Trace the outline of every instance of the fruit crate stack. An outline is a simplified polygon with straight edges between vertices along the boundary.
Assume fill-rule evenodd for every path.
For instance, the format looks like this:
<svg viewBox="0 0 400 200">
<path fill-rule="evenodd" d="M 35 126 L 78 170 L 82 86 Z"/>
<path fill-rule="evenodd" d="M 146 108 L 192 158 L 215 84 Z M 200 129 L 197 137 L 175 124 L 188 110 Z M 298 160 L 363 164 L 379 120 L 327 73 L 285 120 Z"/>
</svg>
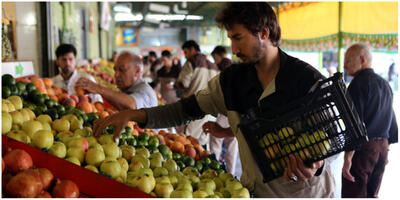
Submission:
<svg viewBox="0 0 400 200">
<path fill-rule="evenodd" d="M 84 185 L 93 185 L 96 193 L 86 196 L 93 197 L 118 197 L 140 197 L 146 194 L 157 197 L 249 197 L 249 193 L 232 174 L 227 173 L 215 159 L 211 159 L 210 152 L 203 149 L 196 139 L 182 134 L 173 134 L 162 131 L 157 133 L 150 129 L 141 129 L 133 122 L 128 123 L 117 141 L 113 141 L 114 127 L 107 127 L 102 135 L 95 138 L 92 134 L 93 121 L 99 117 L 96 113 L 90 112 L 77 108 L 72 105 L 64 106 L 49 97 L 49 94 L 53 88 L 48 80 L 35 77 L 16 82 L 11 75 L 3 75 L 2 79 L 3 87 L 11 88 L 9 93 L 3 94 L 2 105 L 2 127 L 3 141 L 14 141 L 2 146 L 15 145 L 19 148 L 28 149 L 37 153 L 32 154 L 33 162 L 40 163 L 38 166 L 68 174 L 70 179 L 77 183 L 80 188 Z M 118 192 L 105 193 L 107 187 L 114 188 Z M 127 188 L 135 194 L 124 192 L 116 188 Z M 99 190 L 99 181 L 103 182 L 106 188 Z M 83 184 L 76 182 L 84 179 L 88 181 Z M 63 93 L 53 95 L 58 98 L 62 97 Z M 36 88 L 37 84 L 41 91 Z M 41 82 L 46 83 L 44 87 Z M 83 186 L 82 191 L 86 190 Z"/>
</svg>

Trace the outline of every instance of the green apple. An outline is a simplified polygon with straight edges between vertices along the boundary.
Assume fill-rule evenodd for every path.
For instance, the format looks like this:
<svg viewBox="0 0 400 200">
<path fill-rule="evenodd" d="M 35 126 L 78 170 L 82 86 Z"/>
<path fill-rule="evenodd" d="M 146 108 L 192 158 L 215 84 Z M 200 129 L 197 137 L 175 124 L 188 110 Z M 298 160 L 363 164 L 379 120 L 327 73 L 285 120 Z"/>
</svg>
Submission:
<svg viewBox="0 0 400 200">
<path fill-rule="evenodd" d="M 23 108 L 23 106 L 22 99 L 18 96 L 11 96 L 6 99 L 11 102 L 14 106 L 16 110 L 19 110 Z"/>
<path fill-rule="evenodd" d="M 132 157 L 131 162 L 131 163 L 136 162 L 138 161 L 142 163 L 144 168 L 148 168 L 150 167 L 150 163 L 149 159 L 148 159 L 141 155 L 137 155 L 136 153 L 136 155 Z"/>
<path fill-rule="evenodd" d="M 112 157 L 117 158 L 121 157 L 121 152 L 117 144 L 115 143 L 110 143 L 106 144 L 103 144 L 102 146 L 104 150 L 105 155 L 109 157 Z"/>
<path fill-rule="evenodd" d="M 171 183 L 169 177 L 170 176 L 163 176 L 155 178 L 156 182 L 156 184 L 161 183 Z"/>
<path fill-rule="evenodd" d="M 78 136 L 81 138 L 77 138 L 71 139 L 68 143 L 68 148 L 75 147 L 80 147 L 84 149 L 85 151 L 87 150 L 89 146 L 87 141 L 86 138 Z"/>
<path fill-rule="evenodd" d="M 69 131 L 64 131 L 59 133 L 55 136 L 58 138 L 65 144 L 68 144 L 69 140 L 73 139 L 73 133 Z"/>
<path fill-rule="evenodd" d="M 48 123 L 48 124 L 52 123 L 52 119 L 49 115 L 43 114 L 39 115 L 36 119 L 36 120 L 41 122 L 44 123 Z"/>
<path fill-rule="evenodd" d="M 222 194 L 222 198 L 230 198 L 231 196 L 231 195 L 230 191 L 226 188 L 221 188 L 219 192 L 220 193 Z"/>
<path fill-rule="evenodd" d="M 177 177 L 173 175 L 169 175 L 168 178 L 169 176 L 170 183 L 174 186 L 172 187 L 176 188 L 178 184 L 178 178 Z"/>
<path fill-rule="evenodd" d="M 168 170 L 162 167 L 157 167 L 153 169 L 154 177 L 167 176 L 168 174 Z"/>
<path fill-rule="evenodd" d="M 74 127 L 73 129 L 72 126 L 77 126 L 75 125 L 77 124 L 72 124 L 75 123 L 77 122 L 73 122 L 73 123 L 71 123 L 71 130 L 74 130 L 74 135 L 79 135 L 83 137 L 90 137 L 91 134 L 90 133 L 87 129 L 81 128 L 77 128 L 77 129 Z M 78 119 L 79 123 L 82 123 L 79 121 Z M 94 138 L 93 135 L 92 137 Z"/>
<path fill-rule="evenodd" d="M 145 175 L 145 174 L 150 175 L 154 177 L 153 172 L 150 168 L 142 168 L 138 170 L 137 174 L 140 176 Z"/>
<path fill-rule="evenodd" d="M 49 123 L 44 122 L 40 122 L 42 125 L 42 130 L 52 131 L 51 126 Z"/>
<path fill-rule="evenodd" d="M 152 154 L 151 154 L 149 158 L 150 159 L 154 158 L 158 158 L 162 160 L 164 160 L 164 159 L 161 153 L 160 152 L 156 152 Z"/>
<path fill-rule="evenodd" d="M 12 124 L 12 117 L 9 113 L 5 112 L 2 112 L 2 134 L 6 134 L 7 133 L 11 130 L 12 126 L 13 122 Z"/>
<path fill-rule="evenodd" d="M 193 192 L 193 198 L 206 198 L 208 196 L 208 192 L 200 190 L 196 190 L 198 191 Z"/>
<path fill-rule="evenodd" d="M 224 172 L 222 174 L 221 172 L 218 176 L 223 183 L 225 183 L 226 180 L 230 178 L 234 178 L 232 174 Z"/>
<path fill-rule="evenodd" d="M 70 123 L 70 130 L 73 131 L 78 130 L 83 128 L 82 122 L 80 120 L 76 119 L 72 119 L 72 121 Z M 83 137 L 86 135 L 82 135 Z"/>
<path fill-rule="evenodd" d="M 119 181 L 122 183 L 126 182 L 127 176 L 127 171 L 121 170 L 121 173 L 119 177 L 116 178 L 118 179 L 119 178 L 123 181 Z"/>
<path fill-rule="evenodd" d="M 86 165 L 85 168 L 96 173 L 100 173 L 99 172 L 97 168 L 98 167 L 96 167 L 92 165 Z"/>
<path fill-rule="evenodd" d="M 102 134 L 104 135 L 100 135 L 98 138 L 98 142 L 102 145 L 106 144 L 117 143 L 114 140 L 113 136 L 114 138 L 114 135 L 112 134 Z M 118 141 L 117 144 L 118 146 Z"/>
<path fill-rule="evenodd" d="M 19 110 L 22 115 L 24 119 L 24 122 L 31 120 L 32 120 L 35 118 L 31 119 L 31 117 L 30 112 L 28 110 L 30 109 L 21 109 Z"/>
<path fill-rule="evenodd" d="M 224 197 L 222 193 L 220 192 L 214 192 L 214 195 L 211 195 L 210 198 L 223 198 Z"/>
<path fill-rule="evenodd" d="M 98 149 L 99 150 L 103 152 L 104 152 L 104 150 L 102 146 L 103 145 L 98 144 L 100 143 L 97 143 L 93 144 L 90 148 Z"/>
<path fill-rule="evenodd" d="M 104 152 L 101 151 L 95 148 L 91 148 L 86 152 L 85 159 L 85 160 L 88 165 L 92 165 L 97 167 L 105 160 L 105 156 Z"/>
<path fill-rule="evenodd" d="M 93 136 L 87 136 L 86 138 L 88 142 L 89 146 L 90 147 L 91 147 L 95 144 L 100 144 L 96 141 L 98 140 Z"/>
<path fill-rule="evenodd" d="M 129 165 L 129 171 L 132 172 L 137 171 L 142 168 L 144 168 L 143 164 L 141 163 L 143 162 L 137 161 L 135 162 L 131 162 Z"/>
<path fill-rule="evenodd" d="M 119 165 L 118 161 L 112 160 L 108 161 L 103 161 L 100 166 L 100 170 L 107 176 L 111 176 L 114 179 L 120 176 L 122 170 L 120 164 Z"/>
<path fill-rule="evenodd" d="M 198 176 L 199 174 L 198 170 L 194 167 L 189 167 L 191 166 L 184 168 L 182 172 L 183 172 L 183 174 L 187 176 L 192 175 Z"/>
<path fill-rule="evenodd" d="M 213 180 L 216 186 L 216 190 L 220 190 L 219 189 L 224 187 L 224 183 L 219 177 L 215 177 L 211 180 Z"/>
<path fill-rule="evenodd" d="M 198 184 L 198 188 L 199 190 L 203 189 L 201 190 L 211 189 L 213 192 L 216 188 L 216 183 L 211 179 L 205 178 L 207 179 L 202 179 Z"/>
<path fill-rule="evenodd" d="M 169 183 L 157 183 L 155 187 L 155 192 L 157 196 L 157 197 L 168 198 L 170 197 L 170 195 L 174 189 L 172 185 Z"/>
<path fill-rule="evenodd" d="M 71 122 L 76 119 L 77 120 L 78 120 L 77 116 L 76 116 L 73 114 L 66 114 L 68 115 L 64 115 L 61 119 L 64 119 L 69 121 L 70 122 Z"/>
<path fill-rule="evenodd" d="M 54 137 L 52 133 L 53 132 L 43 130 L 39 130 L 33 135 L 32 142 L 35 146 L 41 149 L 44 148 L 48 149 L 53 145 L 54 141 Z M 38 123 L 40 124 L 39 121 Z"/>
<path fill-rule="evenodd" d="M 126 159 L 127 160 L 131 160 L 132 158 L 135 154 L 135 152 L 136 152 L 134 147 L 129 145 L 121 145 L 120 148 L 122 153 L 122 157 Z"/>
<path fill-rule="evenodd" d="M 126 159 L 121 157 L 116 160 L 120 163 L 122 171 L 127 172 L 129 168 L 129 165 Z"/>
<path fill-rule="evenodd" d="M 247 188 L 242 187 L 242 188 L 235 190 L 232 191 L 231 198 L 250 198 L 250 194 L 248 190 L 247 189 Z"/>
<path fill-rule="evenodd" d="M 84 163 L 83 162 L 85 158 L 85 153 L 84 149 L 83 149 L 79 147 L 72 147 L 67 149 L 67 157 L 74 157 L 78 159 L 80 163 Z"/>
<path fill-rule="evenodd" d="M 156 184 L 155 180 L 153 176 L 148 174 L 144 174 L 144 175 L 139 176 L 137 180 L 137 188 L 142 191 L 146 193 L 150 193 L 155 188 L 155 184 Z"/>
<path fill-rule="evenodd" d="M 67 150 L 66 149 L 66 145 L 65 147 L 64 143 L 60 142 L 54 142 L 54 144 L 50 147 L 49 152 L 49 153 L 54 155 L 58 157 L 63 159 L 64 158 L 65 158 Z"/>
<path fill-rule="evenodd" d="M 13 124 L 22 125 L 24 121 L 24 118 L 22 114 L 18 111 L 14 111 L 10 113 L 10 114 L 12 118 L 12 122 Z"/>
<path fill-rule="evenodd" d="M 180 171 L 172 171 L 174 172 L 169 172 L 170 175 L 175 176 L 178 178 L 184 176 L 184 174 Z"/>
<path fill-rule="evenodd" d="M 192 193 L 191 191 L 185 190 L 174 190 L 172 193 L 171 191 L 170 198 L 193 198 Z"/>
<path fill-rule="evenodd" d="M 193 188 L 190 182 L 191 181 L 184 183 L 178 183 L 176 189 L 174 190 L 184 191 L 182 190 L 193 192 Z"/>
<path fill-rule="evenodd" d="M 24 131 L 20 130 L 11 130 L 13 131 L 9 131 L 6 135 L 9 137 L 26 144 L 30 144 L 31 143 L 31 139 Z"/>
<path fill-rule="evenodd" d="M 211 179 L 219 175 L 217 173 L 216 171 L 212 169 L 209 169 L 205 171 L 201 174 L 200 178 L 202 179 L 205 178 L 209 178 Z"/>
<path fill-rule="evenodd" d="M 132 172 L 128 172 L 127 178 L 125 183 L 129 186 L 131 187 L 135 187 L 136 189 L 138 182 L 138 180 L 139 176 L 129 174 Z"/>
<path fill-rule="evenodd" d="M 81 163 L 78 158 L 74 157 L 69 157 L 64 160 L 66 160 L 70 162 L 79 166 L 81 165 Z"/>
<path fill-rule="evenodd" d="M 150 153 L 148 149 L 146 148 L 140 148 L 136 149 L 136 155 L 141 155 L 146 158 L 149 158 L 150 157 Z"/>
<path fill-rule="evenodd" d="M 168 160 L 162 164 L 163 167 L 167 169 L 169 173 L 176 171 L 177 171 L 178 167 L 176 162 L 172 159 L 171 159 L 169 160 Z"/>
<path fill-rule="evenodd" d="M 157 168 L 158 167 L 162 167 L 162 159 L 158 158 L 153 158 L 151 159 L 150 160 L 150 168 L 153 169 Z"/>
<path fill-rule="evenodd" d="M 228 189 L 228 190 L 232 196 L 234 190 L 241 189 L 243 187 L 241 183 L 236 180 L 231 182 L 229 182 L 229 178 L 226 183 L 226 184 L 225 188 Z"/>
<path fill-rule="evenodd" d="M 70 129 L 70 122 L 68 120 L 64 119 L 58 119 L 54 121 L 53 120 L 52 127 L 52 128 L 56 130 L 58 132 L 62 132 L 71 130 Z"/>
</svg>

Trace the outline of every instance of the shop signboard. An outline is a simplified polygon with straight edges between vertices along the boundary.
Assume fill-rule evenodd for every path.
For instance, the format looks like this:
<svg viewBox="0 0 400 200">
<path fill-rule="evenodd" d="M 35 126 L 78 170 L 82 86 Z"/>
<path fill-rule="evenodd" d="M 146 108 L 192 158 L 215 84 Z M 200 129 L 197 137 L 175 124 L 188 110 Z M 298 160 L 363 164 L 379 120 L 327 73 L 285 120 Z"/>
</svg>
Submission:
<svg viewBox="0 0 400 200">
<path fill-rule="evenodd" d="M 138 44 L 138 29 L 134 28 L 120 28 L 116 38 L 117 38 L 117 46 L 137 46 Z"/>
<path fill-rule="evenodd" d="M 11 62 L 2 62 L 2 75 L 5 74 L 10 74 L 14 77 L 16 78 L 33 75 L 35 74 L 34 71 L 33 61 L 13 61 Z"/>
</svg>

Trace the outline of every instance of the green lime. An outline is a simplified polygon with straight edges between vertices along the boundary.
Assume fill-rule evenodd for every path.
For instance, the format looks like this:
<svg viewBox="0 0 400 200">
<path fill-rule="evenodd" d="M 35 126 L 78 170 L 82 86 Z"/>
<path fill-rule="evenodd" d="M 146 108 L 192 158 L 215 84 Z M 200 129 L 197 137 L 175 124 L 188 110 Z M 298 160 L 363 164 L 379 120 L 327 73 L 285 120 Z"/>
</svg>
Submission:
<svg viewBox="0 0 400 200">
<path fill-rule="evenodd" d="M 46 94 L 42 94 L 42 96 L 45 100 L 50 99 L 48 95 Z"/>
<path fill-rule="evenodd" d="M 128 144 L 132 146 L 136 146 L 137 144 L 137 142 L 135 138 L 128 138 L 127 140 Z"/>
<path fill-rule="evenodd" d="M 73 111 L 74 107 L 70 105 L 69 105 L 65 106 L 65 108 L 66 112 Z"/>
<path fill-rule="evenodd" d="M 44 104 L 38 104 L 37 107 L 38 108 L 40 109 L 42 113 L 46 113 L 48 109 Z"/>
<path fill-rule="evenodd" d="M 44 104 L 45 100 L 43 96 L 40 94 L 34 94 L 33 99 L 34 103 L 39 104 Z"/>
<path fill-rule="evenodd" d="M 28 92 L 25 90 L 21 91 L 21 95 L 20 93 L 21 98 L 25 100 L 26 99 L 28 99 Z"/>
<path fill-rule="evenodd" d="M 132 128 L 128 126 L 125 127 L 125 132 L 130 135 L 131 135 L 132 131 Z"/>
<path fill-rule="evenodd" d="M 189 157 L 185 157 L 183 161 L 187 167 L 188 166 L 194 167 L 195 165 L 195 160 L 193 158 Z"/>
<path fill-rule="evenodd" d="M 149 139 L 149 135 L 147 133 L 143 132 L 141 132 L 138 137 L 140 141 L 148 141 Z"/>
<path fill-rule="evenodd" d="M 65 109 L 64 106 L 57 104 L 59 105 L 56 105 L 57 112 L 60 113 L 65 113 Z"/>
<path fill-rule="evenodd" d="M 9 97 L 10 95 L 11 97 L 11 91 L 9 87 L 5 86 L 3 86 L 2 89 L 2 98 L 5 99 Z"/>
<path fill-rule="evenodd" d="M 180 169 L 184 169 L 186 167 L 184 163 L 185 162 L 183 162 L 179 160 L 177 161 L 176 162 L 176 163 Z"/>
<path fill-rule="evenodd" d="M 85 114 L 87 115 L 87 121 L 92 122 L 93 122 L 98 119 L 99 119 L 99 118 L 96 113 L 92 112 L 92 113 Z"/>
<path fill-rule="evenodd" d="M 203 164 L 206 164 L 204 165 L 209 166 L 211 163 L 212 162 L 210 158 L 207 157 L 203 159 Z"/>
<path fill-rule="evenodd" d="M 160 153 L 164 156 L 168 155 L 168 151 L 170 150 L 168 146 L 166 145 L 159 145 L 158 148 Z"/>
<path fill-rule="evenodd" d="M 8 86 L 15 85 L 15 80 L 13 76 L 9 74 L 4 74 L 2 77 L 2 86 Z"/>
<path fill-rule="evenodd" d="M 178 153 L 173 153 L 173 159 L 176 161 L 180 160 L 182 158 L 182 154 Z"/>
<path fill-rule="evenodd" d="M 57 102 L 52 99 L 47 99 L 46 98 L 45 103 L 48 108 L 52 108 L 55 104 Z"/>
<path fill-rule="evenodd" d="M 43 114 L 43 113 L 40 107 L 38 106 L 37 106 L 33 109 L 33 113 L 34 112 L 36 116 L 38 116 L 42 114 Z"/>
<path fill-rule="evenodd" d="M 151 136 L 149 139 L 148 144 L 149 142 L 149 146 L 151 146 L 158 147 L 159 145 L 159 141 L 157 137 L 155 136 Z"/>
<path fill-rule="evenodd" d="M 159 152 L 158 148 L 154 146 L 149 146 L 148 148 L 151 154 L 154 153 Z"/>
<path fill-rule="evenodd" d="M 214 160 L 212 160 L 209 166 L 211 166 L 209 167 L 215 170 L 220 169 L 220 165 L 218 161 Z"/>
<path fill-rule="evenodd" d="M 204 165 L 200 162 L 196 162 L 195 164 L 195 168 L 200 172 L 202 172 L 203 166 Z"/>
<path fill-rule="evenodd" d="M 29 83 L 25 85 L 27 86 L 25 87 L 27 92 L 29 93 L 36 90 L 37 89 L 35 85 L 33 83 Z"/>
<path fill-rule="evenodd" d="M 59 115 L 56 109 L 54 108 L 50 108 L 52 109 L 49 109 L 46 113 L 51 117 L 53 121 L 59 118 Z"/>
<path fill-rule="evenodd" d="M 220 174 L 225 172 L 226 171 L 222 169 L 218 169 L 216 170 L 218 174 Z"/>
<path fill-rule="evenodd" d="M 148 146 L 148 141 L 146 140 L 139 140 L 138 144 L 146 147 Z"/>
<path fill-rule="evenodd" d="M 21 81 L 17 81 L 16 84 L 16 85 L 20 92 L 21 91 L 25 91 L 26 89 L 26 83 Z"/>
<path fill-rule="evenodd" d="M 145 146 L 141 144 L 137 143 L 137 145 L 133 147 L 138 148 L 145 148 Z"/>
<path fill-rule="evenodd" d="M 20 93 L 18 89 L 15 85 L 10 85 L 12 86 L 9 86 L 11 92 L 11 96 L 15 95 L 18 96 L 20 95 Z"/>
<path fill-rule="evenodd" d="M 114 134 L 115 132 L 115 127 L 111 125 L 112 126 L 108 126 L 104 129 L 104 133 L 107 134 Z"/>
</svg>

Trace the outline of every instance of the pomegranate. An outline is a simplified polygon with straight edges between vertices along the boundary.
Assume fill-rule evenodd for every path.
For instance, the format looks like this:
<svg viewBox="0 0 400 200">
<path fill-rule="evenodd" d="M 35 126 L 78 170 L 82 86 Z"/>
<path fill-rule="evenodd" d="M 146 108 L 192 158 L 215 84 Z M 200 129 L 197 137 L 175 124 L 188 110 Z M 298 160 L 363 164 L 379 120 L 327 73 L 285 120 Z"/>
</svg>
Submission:
<svg viewBox="0 0 400 200">
<path fill-rule="evenodd" d="M 9 171 L 14 174 L 19 173 L 17 172 L 23 171 L 32 167 L 33 163 L 31 156 L 25 151 L 20 149 L 14 149 L 16 150 L 12 150 L 5 155 L 4 159 L 5 165 L 5 169 Z"/>
<path fill-rule="evenodd" d="M 36 180 L 37 187 L 39 190 L 40 192 L 43 188 L 43 186 L 41 174 L 39 170 L 40 169 L 28 169 L 18 174 L 25 174 L 33 176 Z"/>
<path fill-rule="evenodd" d="M 7 172 L 3 174 L 2 175 L 2 191 L 6 191 L 6 187 L 7 183 L 11 180 L 12 177 L 13 179 L 13 175 L 11 173 Z"/>
<path fill-rule="evenodd" d="M 41 190 L 38 186 L 37 181 L 35 177 L 29 174 L 25 173 L 19 173 L 10 180 L 6 186 L 6 193 L 12 197 L 33 198 L 37 196 Z"/>
<path fill-rule="evenodd" d="M 38 169 L 40 173 L 43 186 L 43 189 L 46 190 L 48 189 L 51 184 L 53 179 L 54 179 L 54 177 L 50 170 L 49 170 L 45 168 L 40 168 Z"/>
<path fill-rule="evenodd" d="M 56 198 L 75 198 L 79 197 L 79 189 L 77 185 L 73 182 L 69 180 L 61 180 L 57 179 L 57 182 L 53 189 L 52 194 L 53 197 Z"/>
<path fill-rule="evenodd" d="M 52 196 L 46 191 L 41 191 L 40 194 L 35 198 L 52 198 Z"/>
</svg>

